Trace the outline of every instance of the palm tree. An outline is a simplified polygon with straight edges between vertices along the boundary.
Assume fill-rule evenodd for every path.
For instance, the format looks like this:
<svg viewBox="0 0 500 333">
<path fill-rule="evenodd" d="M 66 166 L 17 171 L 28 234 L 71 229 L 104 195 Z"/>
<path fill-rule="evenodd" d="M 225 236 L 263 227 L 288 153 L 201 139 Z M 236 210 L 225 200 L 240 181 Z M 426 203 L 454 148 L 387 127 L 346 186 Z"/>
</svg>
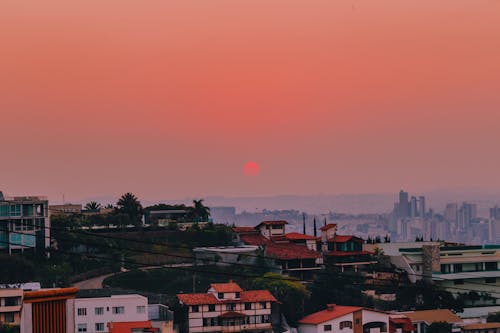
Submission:
<svg viewBox="0 0 500 333">
<path fill-rule="evenodd" d="M 84 209 L 90 211 L 95 212 L 99 211 L 102 206 L 101 205 L 101 204 L 95 201 L 89 201 L 84 207 Z"/>
<path fill-rule="evenodd" d="M 203 222 L 207 222 L 210 216 L 210 208 L 204 205 L 203 203 L 203 199 L 198 199 L 200 200 L 193 200 L 193 211 L 195 216 Z"/>
<path fill-rule="evenodd" d="M 128 215 L 133 224 L 137 226 L 142 224 L 142 219 L 143 208 L 140 202 L 136 196 L 129 192 L 121 196 L 116 205 L 117 207 L 117 211 L 124 214 Z"/>
</svg>

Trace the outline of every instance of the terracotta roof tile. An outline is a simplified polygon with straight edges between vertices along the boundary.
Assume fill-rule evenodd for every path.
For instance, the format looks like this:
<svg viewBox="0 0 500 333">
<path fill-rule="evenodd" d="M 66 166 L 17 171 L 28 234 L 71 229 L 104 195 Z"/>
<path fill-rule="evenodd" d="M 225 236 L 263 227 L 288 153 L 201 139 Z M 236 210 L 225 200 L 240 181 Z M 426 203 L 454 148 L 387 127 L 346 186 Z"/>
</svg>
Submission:
<svg viewBox="0 0 500 333">
<path fill-rule="evenodd" d="M 299 320 L 299 324 L 303 324 L 316 325 L 348 314 L 364 309 L 361 307 L 347 306 L 329 305 L 330 308 L 311 314 Z"/>
<path fill-rule="evenodd" d="M 284 236 L 288 239 L 291 240 L 316 240 L 319 238 L 309 235 L 307 235 L 299 233 L 288 233 Z"/>
<path fill-rule="evenodd" d="M 215 304 L 221 303 L 220 302 L 213 294 L 209 293 L 195 293 L 193 294 L 177 294 L 177 296 L 179 300 L 182 304 L 189 305 Z"/>
<path fill-rule="evenodd" d="M 24 302 L 42 301 L 57 298 L 75 298 L 78 291 L 78 288 L 57 288 L 53 289 L 43 289 L 34 291 L 30 291 L 24 292 Z"/>
<path fill-rule="evenodd" d="M 291 243 L 292 244 L 278 244 L 270 243 L 266 245 L 265 251 L 266 255 L 280 259 L 284 260 L 299 259 L 315 259 L 323 257 L 321 254 L 315 251 L 311 250 L 304 246 Z"/>
<path fill-rule="evenodd" d="M 244 227 L 233 227 L 232 230 L 237 233 L 244 233 L 253 232 L 257 232 L 257 230 L 253 227 L 246 227 L 242 226 Z"/>
<path fill-rule="evenodd" d="M 134 329 L 143 329 L 145 333 L 146 332 L 159 332 L 159 328 L 153 328 L 151 322 L 149 321 L 140 321 L 138 322 L 112 322 L 108 323 L 109 333 L 131 333 L 133 328 Z"/>
<path fill-rule="evenodd" d="M 451 310 L 445 309 L 436 309 L 432 310 L 428 310 L 416 311 L 404 313 L 407 317 L 411 319 L 413 322 L 424 321 L 429 325 L 435 322 L 444 321 L 448 323 L 457 323 L 463 321 L 459 317 L 454 314 Z"/>
<path fill-rule="evenodd" d="M 263 302 L 267 301 L 272 302 L 277 302 L 277 299 L 267 290 L 252 290 L 250 291 L 245 291 L 241 292 L 240 297 L 240 302 Z"/>
<path fill-rule="evenodd" d="M 239 285 L 233 282 L 228 282 L 230 283 L 215 283 L 210 285 L 210 287 L 214 289 L 217 292 L 225 293 L 229 293 L 242 292 L 243 290 Z"/>
<path fill-rule="evenodd" d="M 330 223 L 320 228 L 321 231 L 325 231 L 330 229 L 332 228 L 336 228 L 337 226 L 337 224 L 334 224 Z"/>
<path fill-rule="evenodd" d="M 266 238 L 261 234 L 259 233 L 255 233 L 257 234 L 242 234 L 241 233 L 240 238 L 245 244 L 250 245 L 258 246 L 263 245 L 272 242 Z"/>
<path fill-rule="evenodd" d="M 472 324 L 466 325 L 462 327 L 462 330 L 478 330 L 493 329 L 500 328 L 500 322 L 487 322 L 489 323 L 484 323 Z"/>
</svg>

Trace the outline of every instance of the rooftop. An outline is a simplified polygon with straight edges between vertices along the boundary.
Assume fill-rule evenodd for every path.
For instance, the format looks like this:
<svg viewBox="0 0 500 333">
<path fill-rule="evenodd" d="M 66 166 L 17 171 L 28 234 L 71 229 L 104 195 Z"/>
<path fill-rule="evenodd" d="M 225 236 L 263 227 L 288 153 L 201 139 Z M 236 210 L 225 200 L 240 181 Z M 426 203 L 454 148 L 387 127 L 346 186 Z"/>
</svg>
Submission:
<svg viewBox="0 0 500 333">
<path fill-rule="evenodd" d="M 272 221 L 263 221 L 256 226 L 255 228 L 259 228 L 262 225 L 268 226 L 275 225 L 280 225 L 284 226 L 284 225 L 288 224 L 288 222 L 283 220 L 276 220 Z"/>
<path fill-rule="evenodd" d="M 471 324 L 463 326 L 462 329 L 465 330 L 476 330 L 493 329 L 500 328 L 500 322 L 489 322 L 487 323 Z"/>
<path fill-rule="evenodd" d="M 320 324 L 327 321 L 332 320 L 337 318 L 363 309 L 362 307 L 346 306 L 341 306 L 333 304 L 328 304 L 326 309 L 309 315 L 299 320 L 299 324 L 314 325 Z"/>
<path fill-rule="evenodd" d="M 320 228 L 321 231 L 326 231 L 332 228 L 336 228 L 337 226 L 337 224 L 334 224 L 331 223 L 327 224 Z"/>
<path fill-rule="evenodd" d="M 131 333 L 133 329 L 143 329 L 143 332 L 159 332 L 159 328 L 153 328 L 151 322 L 149 321 L 141 321 L 137 322 L 112 322 L 108 323 L 109 331 L 111 333 Z"/>
<path fill-rule="evenodd" d="M 403 313 L 414 322 L 418 322 L 421 321 L 425 322 L 429 325 L 436 322 L 444 321 L 451 324 L 461 322 L 462 320 L 450 310 L 446 309 L 436 309 L 432 310 L 425 310 Z"/>
<path fill-rule="evenodd" d="M 293 232 L 292 233 L 288 233 L 285 235 L 286 239 L 291 240 L 316 240 L 319 238 L 313 236 L 299 233 Z"/>
<path fill-rule="evenodd" d="M 210 285 L 210 288 L 213 288 L 216 292 L 225 293 L 229 293 L 242 292 L 243 290 L 239 285 L 231 281 L 227 283 L 215 283 Z"/>
<path fill-rule="evenodd" d="M 177 294 L 178 299 L 182 304 L 189 305 L 195 305 L 218 304 L 226 303 L 229 301 L 233 303 L 258 302 L 277 302 L 276 298 L 267 290 L 255 290 L 251 291 L 242 291 L 240 294 L 240 299 L 238 300 L 230 299 L 232 300 L 218 300 L 213 294 L 209 293 L 183 294 Z"/>
</svg>

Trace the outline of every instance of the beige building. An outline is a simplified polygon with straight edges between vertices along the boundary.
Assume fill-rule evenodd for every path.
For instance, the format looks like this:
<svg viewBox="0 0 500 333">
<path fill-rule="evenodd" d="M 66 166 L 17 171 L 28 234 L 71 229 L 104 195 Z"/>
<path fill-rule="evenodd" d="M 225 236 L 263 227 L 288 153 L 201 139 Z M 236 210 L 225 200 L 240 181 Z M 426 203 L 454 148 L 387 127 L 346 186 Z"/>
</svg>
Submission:
<svg viewBox="0 0 500 333">
<path fill-rule="evenodd" d="M 0 289 L 0 325 L 19 326 L 21 318 L 21 312 L 23 296 L 23 290 L 19 288 L 13 289 L 10 288 L 6 289 Z"/>
</svg>

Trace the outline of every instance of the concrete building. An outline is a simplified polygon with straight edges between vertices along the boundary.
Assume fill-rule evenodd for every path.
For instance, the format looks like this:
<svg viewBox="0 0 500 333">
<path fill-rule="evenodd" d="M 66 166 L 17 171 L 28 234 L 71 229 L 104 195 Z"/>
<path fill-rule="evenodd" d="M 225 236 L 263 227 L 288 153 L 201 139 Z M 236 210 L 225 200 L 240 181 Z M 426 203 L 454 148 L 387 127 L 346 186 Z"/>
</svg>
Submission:
<svg viewBox="0 0 500 333">
<path fill-rule="evenodd" d="M 409 207 L 408 192 L 401 190 L 399 194 L 398 213 L 398 217 L 401 218 L 405 218 L 409 217 Z"/>
<path fill-rule="evenodd" d="M 486 323 L 481 323 L 465 325 L 462 328 L 462 333 L 500 333 L 500 323 L 498 322 L 490 322 Z"/>
<path fill-rule="evenodd" d="M 65 215 L 78 214 L 82 213 L 82 208 L 83 210 L 82 204 L 76 204 L 66 203 L 68 204 L 54 205 L 49 205 L 49 211 L 51 215 Z"/>
<path fill-rule="evenodd" d="M 381 333 L 389 332 L 389 324 L 390 318 L 388 313 L 359 307 L 347 306 L 341 306 L 333 304 L 328 304 L 327 309 L 309 315 L 299 320 L 298 333 Z"/>
<path fill-rule="evenodd" d="M 21 314 L 20 332 L 25 333 L 74 333 L 74 299 L 77 292 L 77 288 L 58 288 L 56 289 L 43 289 L 35 291 L 24 292 L 23 298 L 23 304 Z"/>
<path fill-rule="evenodd" d="M 0 292 L 0 325 L 16 326 L 20 326 L 21 317 L 21 313 L 23 294 L 23 290 L 19 288 L 12 289 L 12 288 L 5 289 L 1 287 Z"/>
<path fill-rule="evenodd" d="M 43 251 L 50 246 L 50 222 L 48 210 L 48 202 L 47 198 L 38 196 L 29 196 L 7 197 L 0 191 L 0 250 L 8 251 L 9 255 L 13 251 L 24 251 L 28 249 L 33 249 Z"/>
<path fill-rule="evenodd" d="M 273 295 L 267 290 L 261 290 L 245 291 L 237 284 L 231 281 L 228 283 L 212 284 L 206 293 L 190 294 L 177 294 L 180 304 L 185 308 L 185 327 L 182 331 L 191 333 L 206 332 L 247 332 L 272 333 L 272 324 L 273 306 L 277 301 Z"/>
<path fill-rule="evenodd" d="M 108 297 L 82 298 L 76 298 L 74 302 L 74 311 L 73 315 L 75 319 L 74 328 L 74 332 L 108 332 L 108 323 L 117 322 L 141 322 L 148 321 L 148 301 L 146 297 L 135 294 L 129 295 L 112 295 Z"/>
</svg>

